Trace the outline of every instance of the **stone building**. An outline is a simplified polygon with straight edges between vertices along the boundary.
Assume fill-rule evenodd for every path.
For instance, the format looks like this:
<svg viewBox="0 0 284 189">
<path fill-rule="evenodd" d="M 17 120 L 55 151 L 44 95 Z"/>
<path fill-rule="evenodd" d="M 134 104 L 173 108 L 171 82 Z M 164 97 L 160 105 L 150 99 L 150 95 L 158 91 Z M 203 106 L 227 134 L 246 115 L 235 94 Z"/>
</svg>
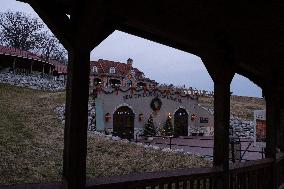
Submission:
<svg viewBox="0 0 284 189">
<path fill-rule="evenodd" d="M 200 135 L 213 135 L 213 115 L 207 110 L 202 107 L 198 104 L 198 95 L 187 90 L 189 89 L 161 87 L 155 81 L 145 77 L 143 72 L 133 67 L 133 60 L 128 58 L 127 63 L 122 63 L 99 59 L 100 60 L 91 63 L 91 73 L 90 82 L 93 93 L 91 94 L 95 97 L 96 115 L 96 129 L 99 131 L 106 131 L 127 139 L 135 138 L 137 134 L 142 133 L 145 124 L 151 115 L 153 116 L 154 124 L 159 134 L 167 119 L 170 118 L 174 128 L 174 134 L 177 136 Z"/>
<path fill-rule="evenodd" d="M 90 62 L 90 90 L 95 98 L 96 120 L 96 129 L 99 131 L 105 131 L 114 133 L 124 138 L 134 138 L 136 134 L 142 132 L 145 124 L 151 115 L 153 116 L 154 125 L 159 133 L 169 117 L 174 128 L 174 132 L 176 136 L 200 135 L 213 135 L 213 114 L 199 105 L 198 100 L 198 95 L 214 95 L 211 93 L 190 89 L 161 86 L 156 82 L 146 77 L 143 72 L 133 66 L 133 60 L 129 58 L 126 63 L 123 63 L 100 59 L 99 60 Z M 48 77 L 56 79 L 66 80 L 67 70 L 67 66 L 55 60 L 45 61 L 39 56 L 30 52 L 4 46 L 0 46 L 0 72 L 10 72 L 22 75 L 37 75 L 41 77 Z"/>
<path fill-rule="evenodd" d="M 254 123 L 255 129 L 254 127 L 255 133 L 255 142 L 266 142 L 266 110 L 255 110 L 254 113 Z"/>
</svg>

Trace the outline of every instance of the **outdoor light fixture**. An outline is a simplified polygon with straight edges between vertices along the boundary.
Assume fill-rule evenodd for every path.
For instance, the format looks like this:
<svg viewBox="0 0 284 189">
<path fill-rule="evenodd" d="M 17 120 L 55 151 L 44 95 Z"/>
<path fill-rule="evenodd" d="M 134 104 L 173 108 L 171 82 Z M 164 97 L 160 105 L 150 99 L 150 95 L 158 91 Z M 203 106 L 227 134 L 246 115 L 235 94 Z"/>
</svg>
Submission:
<svg viewBox="0 0 284 189">
<path fill-rule="evenodd" d="M 111 117 L 110 113 L 106 113 L 105 116 L 105 121 L 108 122 L 111 118 Z"/>
<path fill-rule="evenodd" d="M 191 117 L 191 121 L 194 121 L 195 120 L 197 116 L 194 114 L 192 114 Z"/>
<path fill-rule="evenodd" d="M 139 119 L 140 123 L 144 118 L 144 115 L 142 114 L 143 113 L 139 114 Z"/>
<path fill-rule="evenodd" d="M 171 119 L 172 118 L 172 114 L 170 113 L 168 113 L 168 118 Z"/>
</svg>

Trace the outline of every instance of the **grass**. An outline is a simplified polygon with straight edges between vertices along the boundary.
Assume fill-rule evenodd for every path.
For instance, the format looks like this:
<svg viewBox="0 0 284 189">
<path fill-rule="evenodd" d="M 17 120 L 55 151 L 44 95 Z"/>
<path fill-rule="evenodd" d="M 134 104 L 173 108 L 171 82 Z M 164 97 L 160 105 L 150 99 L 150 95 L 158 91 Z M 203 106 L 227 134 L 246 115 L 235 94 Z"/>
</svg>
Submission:
<svg viewBox="0 0 284 189">
<path fill-rule="evenodd" d="M 265 109 L 265 100 L 261 98 L 252 97 L 238 96 L 231 96 L 231 102 L 230 106 L 231 114 L 237 117 L 247 120 L 253 120 L 253 110 L 261 110 Z M 206 97 L 199 97 L 198 101 L 201 106 L 206 107 L 212 109 L 214 109 L 214 98 Z"/>
<path fill-rule="evenodd" d="M 7 184 L 29 182 L 40 182 L 60 180 L 62 173 L 63 137 L 63 128 L 62 123 L 58 120 L 54 108 L 65 103 L 65 94 L 61 92 L 44 92 L 23 88 L 0 84 L 0 184 Z M 152 171 L 190 167 L 210 166 L 211 164 L 203 159 L 195 156 L 189 156 L 178 154 L 171 154 L 159 151 L 149 150 L 139 146 L 127 143 L 112 141 L 91 134 L 88 138 L 87 175 L 89 177 L 126 174 L 138 172 Z"/>
<path fill-rule="evenodd" d="M 46 178 L 54 180 L 59 180 L 62 168 L 63 132 L 60 123 L 57 119 L 55 114 L 53 111 L 57 104 L 64 102 L 64 94 L 60 93 L 48 93 L 22 88 L 14 87 L 6 85 L 0 85 L 0 170 L 0 183 L 10 183 L 31 182 L 35 180 L 45 180 Z"/>
</svg>

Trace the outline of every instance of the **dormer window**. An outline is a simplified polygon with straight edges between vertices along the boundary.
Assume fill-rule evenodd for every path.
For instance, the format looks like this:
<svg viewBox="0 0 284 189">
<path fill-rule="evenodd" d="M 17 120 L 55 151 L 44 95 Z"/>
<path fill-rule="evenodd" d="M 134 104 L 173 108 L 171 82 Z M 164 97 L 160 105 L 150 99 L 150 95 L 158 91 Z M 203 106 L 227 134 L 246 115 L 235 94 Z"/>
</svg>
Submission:
<svg viewBox="0 0 284 189">
<path fill-rule="evenodd" d="M 131 75 L 134 76 L 135 76 L 135 71 L 133 70 L 131 70 Z"/>
<path fill-rule="evenodd" d="M 113 67 L 111 67 L 109 71 L 110 74 L 115 74 L 115 68 Z"/>
<path fill-rule="evenodd" d="M 95 65 L 92 69 L 93 74 L 94 73 L 98 73 L 98 69 Z"/>
</svg>

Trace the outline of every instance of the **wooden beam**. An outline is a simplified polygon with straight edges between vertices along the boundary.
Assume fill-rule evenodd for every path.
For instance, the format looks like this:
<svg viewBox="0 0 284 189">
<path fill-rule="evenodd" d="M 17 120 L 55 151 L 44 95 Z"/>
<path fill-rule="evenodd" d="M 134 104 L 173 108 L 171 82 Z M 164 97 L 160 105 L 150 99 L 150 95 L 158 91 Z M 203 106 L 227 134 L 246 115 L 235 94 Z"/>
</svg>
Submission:
<svg viewBox="0 0 284 189">
<path fill-rule="evenodd" d="M 85 187 L 86 179 L 86 166 L 87 144 L 88 111 L 89 86 L 90 64 L 90 54 L 92 43 L 96 45 L 102 42 L 109 34 L 109 30 L 104 23 L 97 24 L 101 22 L 92 22 L 96 26 L 96 30 L 90 36 L 88 32 L 92 23 L 86 23 L 85 0 L 81 5 L 81 0 L 78 5 L 74 6 L 70 18 L 70 22 L 72 34 L 71 45 L 72 45 L 68 53 L 68 72 L 66 94 L 66 118 L 64 134 L 64 152 L 63 175 L 65 186 L 65 188 L 72 189 L 80 189 Z"/>
<path fill-rule="evenodd" d="M 213 162 L 214 166 L 223 166 L 223 174 L 222 183 L 219 182 L 217 188 L 221 188 L 224 189 L 229 188 L 229 131 L 230 109 L 230 82 L 227 81 L 223 82 L 216 81 L 218 82 L 214 82 L 214 143 L 213 158 Z"/>
<path fill-rule="evenodd" d="M 275 71 L 274 75 L 272 72 L 270 73 L 271 77 L 267 79 L 263 88 L 263 92 L 265 97 L 266 103 L 266 153 L 266 157 L 269 158 L 276 158 L 278 133 L 280 130 L 280 120 L 281 94 L 279 90 L 278 91 L 277 80 L 277 75 Z"/>
<path fill-rule="evenodd" d="M 73 3 L 73 8 L 72 13 L 70 19 L 72 27 L 72 31 L 74 36 L 81 36 L 80 42 L 85 44 L 84 48 L 88 48 L 91 50 L 101 43 L 105 39 L 112 33 L 114 32 L 118 21 L 115 17 L 112 16 L 105 6 L 106 1 L 92 1 L 80 0 L 82 1 L 77 1 Z"/>
<path fill-rule="evenodd" d="M 279 127 L 280 125 L 280 130 L 278 135 L 278 139 L 276 140 L 280 141 L 277 143 L 279 143 L 279 147 L 281 152 L 284 152 L 284 100 L 282 97 L 280 100 L 280 123 Z M 283 94 L 283 93 L 284 92 L 280 93 Z"/>
<path fill-rule="evenodd" d="M 219 166 L 223 168 L 223 173 L 221 178 L 219 179 L 215 188 L 220 188 L 225 189 L 229 188 L 229 135 L 230 113 L 230 84 L 234 76 L 233 61 L 231 53 L 224 49 L 222 50 L 219 49 L 218 52 L 212 52 L 212 56 L 204 58 L 204 63 L 208 71 L 214 82 L 214 138 L 213 161 L 213 165 L 219 167 Z"/>
<path fill-rule="evenodd" d="M 66 14 L 60 6 L 54 3 L 48 2 L 50 1 L 46 1 L 40 0 L 42 1 L 34 0 L 27 0 L 27 1 L 35 11 L 37 13 L 50 29 L 63 45 L 66 49 L 70 49 L 71 45 L 72 38 L 71 35 L 71 31 L 70 20 Z"/>
<path fill-rule="evenodd" d="M 88 111 L 89 84 L 90 56 L 90 50 L 79 46 L 72 48 L 72 51 L 69 51 L 68 76 L 67 80 L 66 111 L 66 120 L 64 134 L 64 153 L 63 174 L 63 178 L 66 188 L 71 189 L 80 189 L 85 187 L 86 177 L 86 164 L 87 142 Z"/>
</svg>

